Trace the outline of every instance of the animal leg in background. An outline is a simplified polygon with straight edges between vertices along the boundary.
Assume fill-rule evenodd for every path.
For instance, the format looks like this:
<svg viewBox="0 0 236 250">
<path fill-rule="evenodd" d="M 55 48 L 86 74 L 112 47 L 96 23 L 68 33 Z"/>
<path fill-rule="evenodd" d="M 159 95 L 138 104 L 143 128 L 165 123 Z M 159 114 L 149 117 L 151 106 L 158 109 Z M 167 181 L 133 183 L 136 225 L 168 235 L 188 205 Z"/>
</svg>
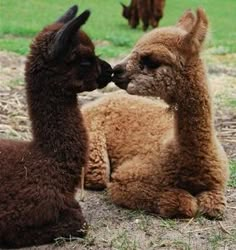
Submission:
<svg viewBox="0 0 236 250">
<path fill-rule="evenodd" d="M 152 13 L 150 21 L 150 25 L 154 28 L 158 27 L 159 26 L 159 22 L 163 16 L 164 9 L 165 5 L 165 0 L 152 0 L 151 3 L 152 1 L 151 5 L 152 3 L 151 9 Z"/>
<path fill-rule="evenodd" d="M 149 24 L 149 19 L 151 15 L 151 5 L 150 1 L 146 1 L 146 0 L 145 1 L 139 0 L 138 2 L 137 0 L 137 5 L 139 18 L 142 20 L 143 25 L 143 29 L 145 32 L 148 28 Z"/>
<path fill-rule="evenodd" d="M 109 183 L 110 175 L 110 167 L 108 155 L 107 150 L 105 135 L 101 132 L 98 130 L 95 132 L 90 131 L 89 136 L 90 145 L 89 154 L 89 159 L 85 172 L 85 187 L 89 189 L 97 190 L 101 190 L 105 188 L 106 188 L 108 181 Z"/>
<path fill-rule="evenodd" d="M 130 11 L 131 15 L 129 19 L 129 25 L 133 28 L 135 29 L 139 24 L 139 18 L 137 6 L 137 5 L 133 7 L 133 9 L 132 7 Z"/>
</svg>

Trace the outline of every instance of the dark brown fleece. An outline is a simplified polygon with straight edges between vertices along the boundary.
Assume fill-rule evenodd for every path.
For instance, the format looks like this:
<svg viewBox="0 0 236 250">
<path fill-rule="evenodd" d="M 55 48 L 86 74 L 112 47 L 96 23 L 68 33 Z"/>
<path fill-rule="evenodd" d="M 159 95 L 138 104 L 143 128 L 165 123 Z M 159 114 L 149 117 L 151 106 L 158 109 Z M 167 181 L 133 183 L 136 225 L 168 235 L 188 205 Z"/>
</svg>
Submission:
<svg viewBox="0 0 236 250">
<path fill-rule="evenodd" d="M 153 28 L 154 28 L 158 26 L 160 20 L 163 16 L 163 13 L 165 5 L 165 0 L 131 0 L 131 2 L 129 6 L 124 6 L 126 5 L 122 4 L 123 8 L 123 12 L 122 13 L 123 17 L 127 19 L 129 24 L 132 28 L 136 28 L 139 24 L 139 20 L 141 20 L 143 24 L 143 30 L 147 30 L 150 24 Z"/>
<path fill-rule="evenodd" d="M 73 6 L 55 23 L 46 27 L 43 31 L 38 34 L 32 44 L 30 53 L 28 57 L 25 70 L 26 90 L 29 114 L 32 124 L 32 132 L 33 138 L 31 142 L 27 142 L 4 140 L 0 140 L 0 247 L 8 248 L 12 247 L 16 248 L 53 242 L 55 238 L 72 236 L 81 237 L 86 234 L 87 226 L 79 204 L 74 198 L 82 167 L 87 163 L 88 146 L 87 133 L 84 126 L 82 116 L 78 107 L 76 94 L 81 91 L 92 90 L 106 84 L 109 80 L 111 69 L 107 63 L 97 58 L 94 51 L 94 46 L 89 38 L 80 28 L 86 21 L 90 14 L 87 10 L 76 18 L 77 6 Z"/>
</svg>

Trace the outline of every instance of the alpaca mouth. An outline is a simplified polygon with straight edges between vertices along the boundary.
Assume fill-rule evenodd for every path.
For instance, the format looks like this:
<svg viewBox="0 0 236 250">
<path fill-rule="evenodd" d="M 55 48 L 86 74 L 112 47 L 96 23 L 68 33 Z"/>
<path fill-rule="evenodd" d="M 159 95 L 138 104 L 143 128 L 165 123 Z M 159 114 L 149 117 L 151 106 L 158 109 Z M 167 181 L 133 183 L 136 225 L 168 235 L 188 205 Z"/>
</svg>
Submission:
<svg viewBox="0 0 236 250">
<path fill-rule="evenodd" d="M 76 85 L 74 85 L 72 89 L 76 92 L 79 93 L 86 91 L 90 92 L 91 91 L 95 90 L 98 86 L 97 85 L 96 80 L 88 80 L 86 81 L 82 81 L 82 84 L 80 81 L 80 84 Z"/>
<path fill-rule="evenodd" d="M 114 72 L 110 71 L 108 72 L 107 72 L 99 76 L 97 80 L 98 88 L 100 89 L 105 87 L 109 84 L 108 83 L 112 81 L 112 73 Z"/>
<path fill-rule="evenodd" d="M 103 60 L 99 59 L 98 58 L 100 65 L 101 70 L 100 74 L 97 79 L 98 88 L 100 89 L 106 87 L 107 84 L 112 81 L 113 70 L 110 64 Z"/>
</svg>

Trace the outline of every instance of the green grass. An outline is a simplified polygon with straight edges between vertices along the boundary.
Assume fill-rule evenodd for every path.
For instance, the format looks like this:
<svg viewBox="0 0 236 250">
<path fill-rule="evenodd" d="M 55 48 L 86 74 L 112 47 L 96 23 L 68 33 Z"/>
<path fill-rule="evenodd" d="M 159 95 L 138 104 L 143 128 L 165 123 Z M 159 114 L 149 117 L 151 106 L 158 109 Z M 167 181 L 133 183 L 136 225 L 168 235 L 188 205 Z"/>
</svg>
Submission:
<svg viewBox="0 0 236 250">
<path fill-rule="evenodd" d="M 230 161 L 230 179 L 228 184 L 229 186 L 234 187 L 236 188 L 236 161 L 232 161 L 234 160 Z"/>
<path fill-rule="evenodd" d="M 130 239 L 130 235 L 129 234 L 127 231 L 123 231 L 113 238 L 111 242 L 112 249 L 117 250 L 136 250 L 138 249 L 137 244 L 138 243 L 134 240 Z"/>
<path fill-rule="evenodd" d="M 213 250 L 226 249 L 231 249 L 230 247 L 228 248 L 229 245 L 235 246 L 236 232 L 236 230 L 234 229 L 232 230 L 231 230 L 230 234 L 226 234 L 218 231 L 219 232 L 215 232 L 215 234 L 210 235 L 208 239 L 209 245 L 212 247 L 209 249 Z"/>
<path fill-rule="evenodd" d="M 226 102 L 227 102 L 227 106 L 231 107 L 232 108 L 236 108 L 236 99 L 232 98 L 228 98 Z"/>
<path fill-rule="evenodd" d="M 1 0 L 0 5 L 0 50 L 13 51 L 20 54 L 26 54 L 32 38 L 42 27 L 54 21 L 69 7 L 74 4 L 78 4 L 81 10 L 88 8 L 92 11 L 92 15 L 85 27 L 85 29 L 94 40 L 101 41 L 108 41 L 103 45 L 97 45 L 97 53 L 105 57 L 114 57 L 128 53 L 136 41 L 143 33 L 140 26 L 137 30 L 131 30 L 128 26 L 126 21 L 121 16 L 121 11 L 120 0 L 37 0 L 18 1 L 16 0 Z M 236 45 L 235 18 L 236 0 L 230 0 L 225 1 L 219 0 L 193 0 L 167 1 L 164 17 L 161 22 L 161 26 L 174 24 L 183 11 L 188 8 L 194 8 L 201 6 L 205 8 L 209 16 L 211 23 L 211 41 L 210 46 L 222 48 L 226 51 L 230 53 L 236 52 Z M 123 0 L 124 3 L 128 3 L 130 0 Z"/>
</svg>

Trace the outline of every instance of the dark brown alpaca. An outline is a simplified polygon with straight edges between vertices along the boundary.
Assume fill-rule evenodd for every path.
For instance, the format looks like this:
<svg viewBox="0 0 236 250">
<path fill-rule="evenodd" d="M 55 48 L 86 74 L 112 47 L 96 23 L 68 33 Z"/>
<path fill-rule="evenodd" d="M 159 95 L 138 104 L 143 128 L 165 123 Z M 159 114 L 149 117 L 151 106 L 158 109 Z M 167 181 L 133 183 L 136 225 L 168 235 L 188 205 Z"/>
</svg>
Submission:
<svg viewBox="0 0 236 250">
<path fill-rule="evenodd" d="M 147 30 L 149 25 L 150 25 L 154 28 L 158 26 L 160 20 L 163 16 L 163 12 L 165 5 L 165 0 L 131 0 L 131 2 L 129 6 L 127 6 L 123 4 L 121 4 L 123 8 L 123 12 L 122 13 L 123 17 L 127 19 L 129 24 L 132 28 L 136 28 L 139 24 L 139 20 L 141 20 L 143 24 L 143 30 Z"/>
<path fill-rule="evenodd" d="M 123 8 L 122 12 L 122 16 L 127 19 L 129 24 L 131 27 L 132 28 L 136 28 L 138 26 L 139 22 L 139 18 L 137 4 L 138 0 L 131 0 L 131 2 L 129 6 L 127 6 L 122 3 L 121 4 Z"/>
<path fill-rule="evenodd" d="M 163 16 L 164 12 L 165 2 L 165 0 L 152 0 L 151 8 L 152 12 L 151 18 L 149 22 L 150 25 L 154 28 L 158 27 L 159 26 L 159 22 Z"/>
<path fill-rule="evenodd" d="M 77 92 L 86 91 L 105 86 L 110 80 L 111 72 L 110 65 L 96 57 L 94 50 L 94 46 L 89 38 L 80 28 L 88 19 L 90 12 L 86 11 L 76 18 L 77 6 L 73 6 L 60 18 L 54 23 L 43 29 L 35 39 L 31 46 L 31 51 L 27 60 L 25 72 L 27 99 L 32 128 L 33 140 L 29 142 L 21 142 L 5 140 L 0 140 L 0 247 L 9 248 L 15 248 L 27 246 L 44 244 L 53 242 L 55 238 L 72 236 L 81 237 L 86 234 L 87 226 L 79 205 L 74 197 L 82 167 L 86 164 L 88 148 L 87 135 L 77 101 Z"/>
</svg>

